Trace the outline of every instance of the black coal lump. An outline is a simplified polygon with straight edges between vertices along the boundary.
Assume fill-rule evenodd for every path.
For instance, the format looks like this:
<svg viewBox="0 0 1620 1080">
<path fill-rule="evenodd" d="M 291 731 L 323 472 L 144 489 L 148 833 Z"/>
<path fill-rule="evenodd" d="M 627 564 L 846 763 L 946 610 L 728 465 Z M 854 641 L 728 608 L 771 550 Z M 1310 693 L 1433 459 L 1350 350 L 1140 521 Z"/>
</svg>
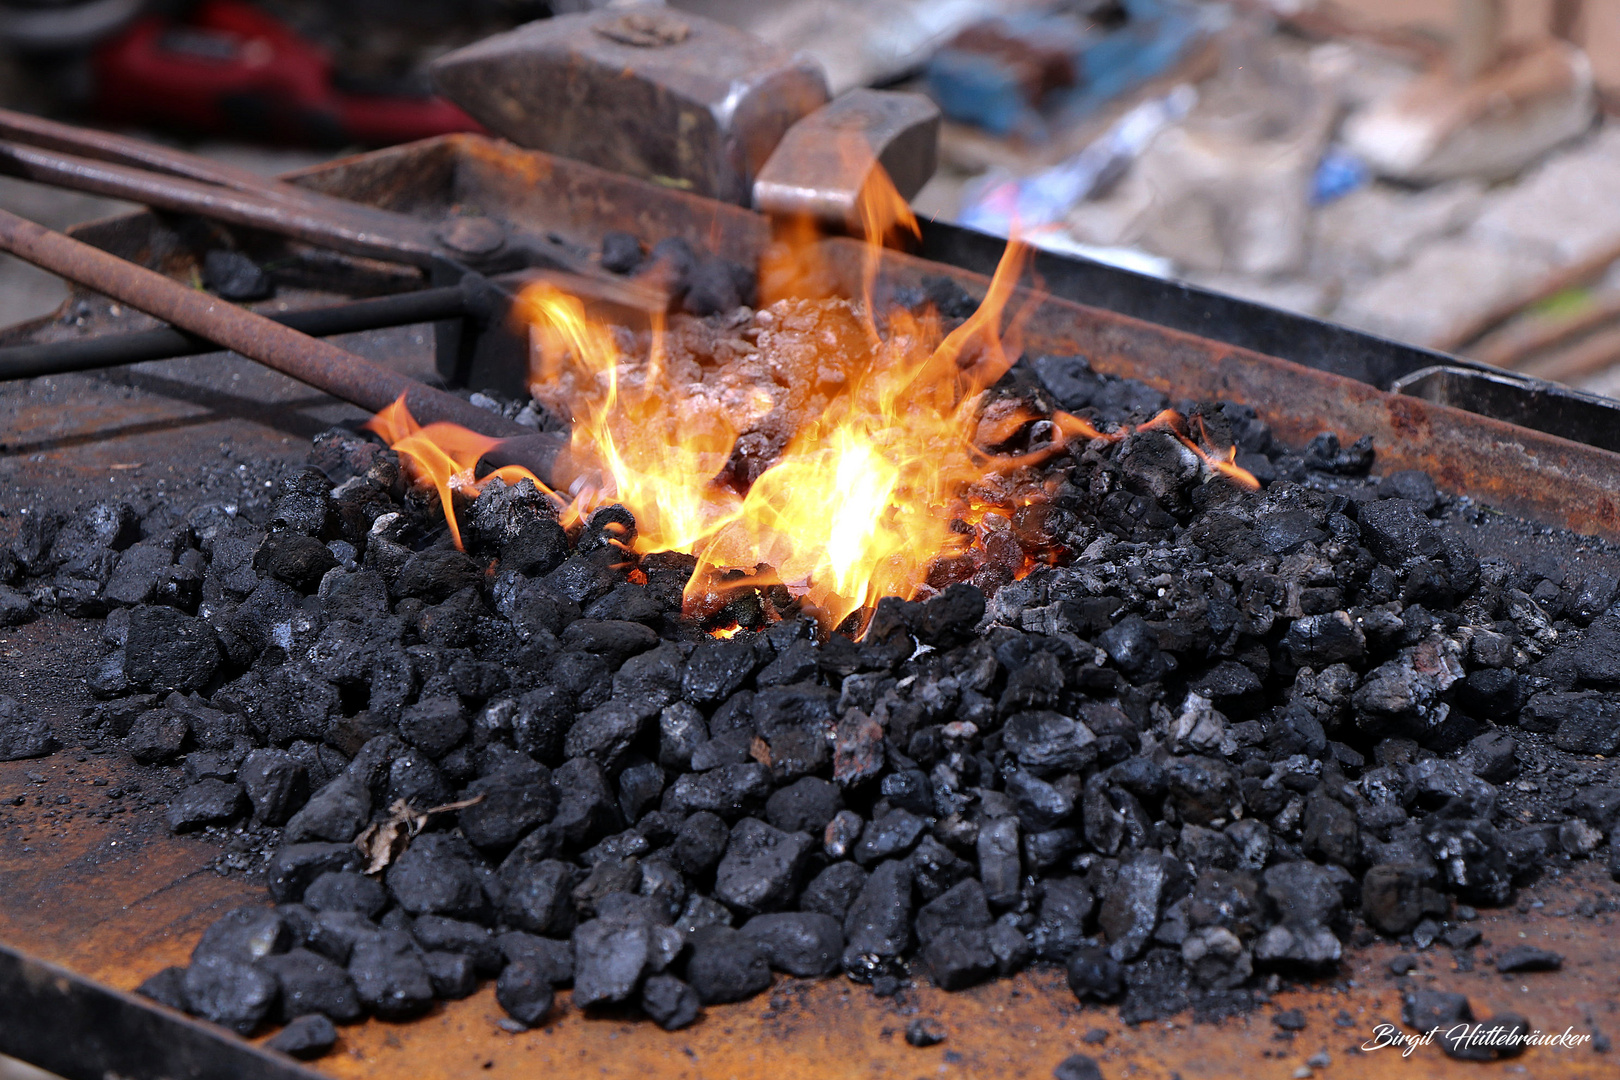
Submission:
<svg viewBox="0 0 1620 1080">
<path fill-rule="evenodd" d="M 600 263 L 603 268 L 617 274 L 629 274 L 640 266 L 644 258 L 644 253 L 640 240 L 628 233 L 610 229 L 603 234 L 600 257 Z"/>
<path fill-rule="evenodd" d="M 398 597 L 416 597 L 429 604 L 439 604 L 464 589 L 477 586 L 482 582 L 483 571 L 469 556 L 451 547 L 429 549 L 412 554 L 391 583 L 391 591 Z"/>
<path fill-rule="evenodd" d="M 732 830 L 726 849 L 716 871 L 715 896 L 735 909 L 750 914 L 778 910 L 788 904 L 797 892 L 806 863 L 816 845 L 809 835 L 801 832 L 783 832 L 755 818 L 743 818 Z"/>
<path fill-rule="evenodd" d="M 741 932 L 755 940 L 764 951 L 768 963 L 773 969 L 789 974 L 804 977 L 829 975 L 839 967 L 844 944 L 841 922 L 826 914 L 799 912 L 779 912 L 755 916 L 742 926 Z"/>
<path fill-rule="evenodd" d="M 743 687 L 758 663 L 758 654 L 750 642 L 734 638 L 730 639 L 711 639 L 699 643 L 686 661 L 681 684 L 683 697 L 690 703 L 700 706 L 715 704 L 726 700 Z"/>
<path fill-rule="evenodd" d="M 726 926 L 707 926 L 695 931 L 689 940 L 691 952 L 686 964 L 686 979 L 704 1005 L 745 1000 L 769 988 L 772 979 L 764 950 L 754 939 Z"/>
<path fill-rule="evenodd" d="M 1103 1080 L 1103 1074 L 1095 1059 L 1088 1055 L 1076 1053 L 1066 1058 L 1053 1070 L 1054 1080 Z"/>
<path fill-rule="evenodd" d="M 167 709 L 154 709 L 143 714 L 134 722 L 124 740 L 124 747 L 136 761 L 143 764 L 159 764 L 171 761 L 179 756 L 189 737 L 189 726 L 185 718 Z"/>
<path fill-rule="evenodd" d="M 883 777 L 880 786 L 881 795 L 891 806 L 924 818 L 935 816 L 935 807 L 932 785 L 927 776 L 921 769 L 912 768 L 891 772 Z"/>
<path fill-rule="evenodd" d="M 907 810 L 896 808 L 879 818 L 867 822 L 853 852 L 856 861 L 863 865 L 870 866 L 882 860 L 905 855 L 921 836 L 926 827 L 925 821 Z"/>
<path fill-rule="evenodd" d="M 1042 883 L 1038 918 L 1030 933 L 1030 939 L 1037 955 L 1044 960 L 1062 962 L 1085 942 L 1085 925 L 1095 906 L 1093 895 L 1082 879 L 1074 877 L 1056 877 Z"/>
<path fill-rule="evenodd" d="M 756 762 L 726 765 L 704 772 L 681 775 L 666 791 L 661 804 L 662 809 L 687 812 L 706 811 L 734 820 L 761 806 L 768 797 L 772 789 L 770 769 Z"/>
<path fill-rule="evenodd" d="M 906 1042 L 913 1047 L 924 1048 L 936 1045 L 948 1038 L 945 1029 L 939 1021 L 927 1017 L 917 1017 L 908 1023 L 905 1034 Z"/>
<path fill-rule="evenodd" d="M 616 798 L 606 774 L 599 764 L 587 758 L 571 758 L 552 773 L 552 785 L 558 795 L 558 805 L 550 827 L 568 843 L 582 848 L 622 825 Z"/>
<path fill-rule="evenodd" d="M 318 1013 L 342 1024 L 361 1018 L 362 1008 L 355 987 L 344 967 L 329 958 L 300 947 L 284 954 L 266 957 L 259 962 L 259 967 L 274 976 L 279 986 L 281 1019 L 286 1023 L 306 1014 Z"/>
<path fill-rule="evenodd" d="M 380 930 L 376 934 L 362 937 L 355 941 L 347 967 L 362 1003 L 369 1012 L 381 1019 L 400 1020 L 412 1018 L 427 1011 L 433 1000 L 433 985 L 419 948 L 407 932 L 400 930 Z"/>
<path fill-rule="evenodd" d="M 987 929 L 982 927 L 945 926 L 937 930 L 921 950 L 920 957 L 923 965 L 936 985 L 947 991 L 956 991 L 975 985 L 996 974 L 999 968 L 997 956 L 991 948 Z"/>
<path fill-rule="evenodd" d="M 553 986 L 566 986 L 574 980 L 576 958 L 571 941 L 538 936 L 518 931 L 509 931 L 498 936 L 496 942 L 506 963 L 523 963 L 539 973 Z"/>
<path fill-rule="evenodd" d="M 554 994 L 552 986 L 536 968 L 522 961 L 509 964 L 501 973 L 496 984 L 496 1000 L 512 1019 L 531 1027 L 541 1023 L 553 1008 Z"/>
<path fill-rule="evenodd" d="M 996 961 L 998 973 L 1004 976 L 1023 970 L 1034 958 L 1034 951 L 1027 936 L 1014 926 L 998 921 L 986 929 L 986 941 Z"/>
<path fill-rule="evenodd" d="M 868 872 L 853 862 L 834 862 L 815 876 L 805 888 L 799 898 L 799 906 L 801 910 L 826 914 L 842 922 L 867 883 Z"/>
<path fill-rule="evenodd" d="M 478 978 L 473 961 L 469 956 L 458 952 L 436 951 L 425 951 L 421 957 L 428 974 L 435 998 L 447 1000 L 457 1000 L 471 995 L 478 987 Z"/>
<path fill-rule="evenodd" d="M 681 296 L 687 288 L 688 276 L 697 262 L 698 256 L 691 243 L 681 237 L 669 237 L 655 243 L 644 262 L 637 269 L 638 274 L 651 277 L 668 290 L 672 296 Z"/>
<path fill-rule="evenodd" d="M 573 890 L 572 897 L 575 909 L 582 918 L 591 918 L 600 913 L 598 909 L 601 902 L 617 894 L 632 893 L 639 888 L 642 877 L 638 860 L 634 857 L 622 858 L 609 856 L 598 861 Z"/>
<path fill-rule="evenodd" d="M 1426 513 L 1433 509 L 1439 498 L 1433 481 L 1426 472 L 1419 470 L 1398 470 L 1385 475 L 1377 486 L 1378 497 L 1382 499 L 1401 499 L 1412 503 L 1420 510 Z"/>
<path fill-rule="evenodd" d="M 284 825 L 294 812 L 300 809 L 309 796 L 308 768 L 286 751 L 272 749 L 257 749 L 248 753 L 236 774 L 252 807 L 252 816 L 256 824 L 274 826 Z"/>
<path fill-rule="evenodd" d="M 582 1008 L 627 1002 L 635 995 L 644 976 L 665 970 L 681 950 L 681 934 L 673 928 L 632 916 L 608 915 L 581 923 L 573 933 L 575 963 L 574 978 L 574 1003 Z"/>
<path fill-rule="evenodd" d="M 315 1060 L 330 1052 L 337 1040 L 337 1033 L 332 1021 L 319 1013 L 297 1017 L 265 1043 L 267 1047 L 301 1060 Z"/>
<path fill-rule="evenodd" d="M 464 798 L 480 800 L 458 812 L 458 820 L 467 839 L 476 846 L 487 849 L 505 849 L 516 843 L 532 829 L 553 819 L 558 809 L 559 797 L 551 782 L 552 774 L 544 766 L 520 757 L 469 785 Z"/>
<path fill-rule="evenodd" d="M 431 808 L 451 801 L 451 793 L 444 775 L 425 754 L 413 747 L 401 752 L 389 765 L 385 803 L 391 806 L 395 801 L 404 800 L 410 807 Z"/>
<path fill-rule="evenodd" d="M 306 932 L 306 944 L 312 950 L 338 963 L 347 965 L 355 942 L 376 932 L 379 927 L 364 916 L 354 912 L 329 912 L 315 914 L 313 922 Z"/>
<path fill-rule="evenodd" d="M 903 860 L 891 859 L 876 866 L 845 916 L 846 951 L 845 962 L 847 969 L 854 958 L 869 955 L 888 958 L 900 956 L 910 944 L 912 935 L 912 868 Z"/>
<path fill-rule="evenodd" d="M 579 716 L 564 738 L 564 753 L 570 757 L 584 757 L 596 761 L 608 772 L 619 772 L 631 749 L 655 714 L 659 706 L 654 705 L 649 710 L 643 702 L 628 701 L 615 698 Z"/>
<path fill-rule="evenodd" d="M 1498 954 L 1495 960 L 1495 967 L 1501 973 L 1553 971 L 1559 970 L 1563 964 L 1563 958 L 1560 954 L 1534 946 L 1524 945 L 1509 948 Z"/>
<path fill-rule="evenodd" d="M 326 544 L 316 538 L 291 529 L 270 532 L 254 553 L 253 568 L 261 575 L 284 583 L 306 594 L 314 592 L 325 574 L 339 566 L 338 561 Z"/>
<path fill-rule="evenodd" d="M 946 927 L 985 928 L 991 924 L 992 918 L 983 887 L 978 880 L 970 878 L 961 882 L 922 906 L 917 912 L 916 931 L 919 941 L 926 943 Z"/>
<path fill-rule="evenodd" d="M 474 857 L 464 841 L 448 834 L 426 833 L 416 838 L 388 869 L 386 879 L 388 890 L 403 910 L 413 915 L 436 915 L 478 921 L 486 915 L 489 906 L 480 879 L 474 868 Z"/>
<path fill-rule="evenodd" d="M 210 957 L 223 957 L 243 963 L 252 963 L 264 957 L 286 951 L 293 943 L 290 929 L 280 915 L 273 909 L 250 904 L 241 906 L 227 913 L 207 928 L 191 952 L 193 962 Z"/>
<path fill-rule="evenodd" d="M 400 722 L 400 734 L 430 757 L 436 759 L 443 757 L 466 736 L 468 728 L 461 700 L 451 695 L 428 696 L 404 709 Z"/>
<path fill-rule="evenodd" d="M 225 955 L 213 954 L 194 959 L 186 970 L 183 985 L 186 1004 L 193 1014 L 245 1035 L 251 1034 L 274 1005 L 279 989 L 275 978 L 254 966 Z"/>
<path fill-rule="evenodd" d="M 310 883 L 323 872 L 356 869 L 361 865 L 360 852 L 351 843 L 286 843 L 273 853 L 266 868 L 266 883 L 272 897 L 277 903 L 298 902 Z"/>
<path fill-rule="evenodd" d="M 818 837 L 832 818 L 843 806 L 842 794 L 838 786 L 820 777 L 805 776 L 773 792 L 766 802 L 765 808 L 766 820 L 775 827 L 785 832 L 801 831 Z"/>
<path fill-rule="evenodd" d="M 681 771 L 690 768 L 694 751 L 709 740 L 709 731 L 704 715 L 688 702 L 678 701 L 660 710 L 658 762 L 667 768 Z"/>
<path fill-rule="evenodd" d="M 370 877 L 351 871 L 326 872 L 315 879 L 305 891 L 302 901 L 305 906 L 315 911 L 351 911 L 375 919 L 388 904 L 388 894 L 383 885 Z"/>
<path fill-rule="evenodd" d="M 643 1012 L 666 1031 L 678 1030 L 696 1021 L 701 1009 L 701 1003 L 696 992 L 690 985 L 671 975 L 659 974 L 647 978 L 642 988 L 640 1002 Z"/>
<path fill-rule="evenodd" d="M 1105 947 L 1084 944 L 1071 954 L 1067 963 L 1067 978 L 1069 987 L 1080 1001 L 1115 1002 L 1125 991 L 1124 969 Z"/>
<path fill-rule="evenodd" d="M 547 859 L 533 864 L 513 867 L 510 871 L 503 869 L 502 878 L 506 888 L 502 916 L 511 925 L 519 929 L 542 935 L 563 936 L 572 932 L 576 918 L 571 894 L 579 882 L 580 871 L 574 866 L 557 860 Z"/>
<path fill-rule="evenodd" d="M 171 966 L 161 970 L 141 983 L 136 989 L 136 993 L 174 1009 L 183 1011 L 187 1009 L 184 987 L 186 968 L 179 966 Z"/>
<path fill-rule="evenodd" d="M 1419 1032 L 1427 1032 L 1436 1028 L 1445 1028 L 1461 1022 L 1473 1020 L 1473 1013 L 1468 998 L 1462 993 L 1436 990 L 1416 990 L 1403 995 L 1400 1021 L 1409 1028 Z"/>
<path fill-rule="evenodd" d="M 0 695 L 0 761 L 11 761 L 41 757 L 51 752 L 58 744 L 44 716 L 26 708 L 14 698 Z"/>
<path fill-rule="evenodd" d="M 338 843 L 352 841 L 370 820 L 372 804 L 368 786 L 346 773 L 331 781 L 312 796 L 289 820 L 283 835 L 287 840 L 297 843 L 317 840 Z"/>
<path fill-rule="evenodd" d="M 415 919 L 412 934 L 422 948 L 430 952 L 455 952 L 468 956 L 473 962 L 476 974 L 483 977 L 491 977 L 497 974 L 504 965 L 504 959 L 500 948 L 487 929 L 476 924 L 435 915 L 424 915 Z"/>
<path fill-rule="evenodd" d="M 246 804 L 241 787 L 235 783 L 208 778 L 186 787 L 171 800 L 166 813 L 166 821 L 171 831 L 179 833 L 195 830 L 209 825 L 225 823 L 241 814 Z"/>
<path fill-rule="evenodd" d="M 619 777 L 619 799 L 620 809 L 627 822 L 638 822 L 647 811 L 656 807 L 665 783 L 665 772 L 654 762 L 643 760 L 625 767 Z"/>
</svg>

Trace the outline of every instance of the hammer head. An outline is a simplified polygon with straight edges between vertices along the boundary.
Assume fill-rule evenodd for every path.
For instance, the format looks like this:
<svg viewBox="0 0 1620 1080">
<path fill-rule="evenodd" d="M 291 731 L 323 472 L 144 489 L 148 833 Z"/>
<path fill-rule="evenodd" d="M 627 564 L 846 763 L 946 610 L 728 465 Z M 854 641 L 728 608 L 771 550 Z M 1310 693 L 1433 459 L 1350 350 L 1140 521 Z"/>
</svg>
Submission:
<svg viewBox="0 0 1620 1080">
<path fill-rule="evenodd" d="M 440 91 L 487 127 L 519 145 L 578 159 L 607 169 L 671 184 L 699 194 L 738 203 L 749 203 L 755 177 L 790 126 L 828 101 L 825 79 L 819 68 L 751 35 L 700 17 L 658 9 L 573 14 L 534 22 L 448 54 L 432 64 L 432 75 Z"/>
<path fill-rule="evenodd" d="M 860 230 L 859 200 L 879 169 L 886 173 L 900 197 L 909 200 L 935 173 L 941 113 L 930 99 L 918 94 L 855 88 L 791 127 L 760 173 L 754 185 L 754 206 L 777 217 L 808 217 L 834 229 Z"/>
</svg>

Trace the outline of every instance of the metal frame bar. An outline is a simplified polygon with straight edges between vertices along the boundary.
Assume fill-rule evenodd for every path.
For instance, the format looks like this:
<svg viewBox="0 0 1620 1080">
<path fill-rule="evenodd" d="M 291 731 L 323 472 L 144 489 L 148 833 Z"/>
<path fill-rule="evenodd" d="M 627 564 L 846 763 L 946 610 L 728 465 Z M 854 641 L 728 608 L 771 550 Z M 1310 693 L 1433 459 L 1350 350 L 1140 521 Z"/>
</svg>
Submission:
<svg viewBox="0 0 1620 1080">
<path fill-rule="evenodd" d="M 144 1080 L 319 1080 L 319 1075 L 287 1058 L 259 1048 L 216 1026 L 197 1021 L 139 997 L 104 987 L 62 968 L 29 957 L 0 942 L 0 1052 L 70 1080 L 106 1080 L 110 1077 Z"/>
</svg>

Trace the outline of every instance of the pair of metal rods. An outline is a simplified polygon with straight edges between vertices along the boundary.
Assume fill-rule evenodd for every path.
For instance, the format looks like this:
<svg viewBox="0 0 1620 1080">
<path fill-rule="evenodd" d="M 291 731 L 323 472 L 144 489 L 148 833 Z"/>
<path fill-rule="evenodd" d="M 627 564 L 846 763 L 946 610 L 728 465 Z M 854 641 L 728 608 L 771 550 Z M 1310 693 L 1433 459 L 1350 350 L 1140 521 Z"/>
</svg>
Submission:
<svg viewBox="0 0 1620 1080">
<path fill-rule="evenodd" d="M 413 416 L 422 422 L 448 421 L 498 439 L 531 436 L 532 431 L 489 411 L 274 320 L 186 286 L 167 277 L 5 211 L 0 211 L 0 249 L 75 283 L 94 290 L 189 333 L 250 358 L 324 392 L 374 413 L 403 396 Z M 434 299 L 450 301 L 440 293 Z"/>
</svg>

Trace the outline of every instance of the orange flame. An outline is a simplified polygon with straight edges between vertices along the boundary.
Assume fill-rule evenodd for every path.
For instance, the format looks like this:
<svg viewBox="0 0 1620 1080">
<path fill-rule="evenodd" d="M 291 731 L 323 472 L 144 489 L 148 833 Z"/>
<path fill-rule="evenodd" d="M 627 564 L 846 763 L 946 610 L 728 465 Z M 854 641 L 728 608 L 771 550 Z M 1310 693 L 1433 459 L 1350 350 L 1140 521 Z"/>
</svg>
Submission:
<svg viewBox="0 0 1620 1080">
<path fill-rule="evenodd" d="M 474 469 L 479 459 L 500 441 L 448 422 L 435 422 L 424 427 L 414 421 L 403 394 L 364 425 L 384 439 L 413 471 L 418 481 L 436 488 L 449 530 L 458 549 L 464 549 L 454 505 L 455 493 L 464 492 L 473 499 L 492 478 L 513 484 L 522 479 L 532 480 L 540 490 L 549 494 L 551 490 L 527 469 L 516 465 L 506 466 L 475 480 Z"/>
<path fill-rule="evenodd" d="M 868 243 L 859 302 L 845 306 L 858 330 L 852 337 L 823 339 L 849 377 L 822 413 L 799 423 L 771 464 L 747 486 L 724 479 L 740 437 L 773 410 L 773 397 L 758 383 L 712 383 L 671 362 L 662 319 L 654 320 L 644 353 L 632 335 L 588 318 L 583 302 L 542 282 L 520 298 L 519 313 L 532 327 L 533 378 L 549 401 L 566 403 L 572 414 L 571 459 L 586 466 L 564 497 L 563 524 L 570 525 L 607 503 L 622 503 L 637 519 L 637 552 L 689 551 L 699 560 L 686 591 L 688 605 L 715 609 L 729 590 L 786 588 L 831 628 L 890 594 L 904 598 L 974 575 L 975 550 L 1017 578 L 1060 556 L 1057 548 L 1028 552 L 1016 539 L 1025 511 L 1049 497 L 1029 470 L 1075 440 L 1123 439 L 1131 428 L 1105 433 L 1080 417 L 1061 412 L 1045 418 L 1017 401 L 992 399 L 987 392 L 1019 355 L 1018 328 L 1032 304 L 1008 320 L 1008 307 L 1027 262 L 1028 248 L 1010 240 L 980 308 L 947 335 L 934 312 L 886 311 L 882 330 L 873 297 L 885 239 L 918 231 L 908 206 L 878 169 L 861 194 L 857 212 Z M 477 491 L 471 468 L 492 441 L 443 423 L 417 429 L 400 401 L 372 424 L 436 488 L 459 547 L 452 496 Z M 812 228 L 785 228 L 760 269 L 766 302 L 801 291 L 819 272 Z M 1143 426 L 1172 430 L 1211 469 L 1254 488 L 1259 485 L 1226 454 L 1210 452 L 1201 422 L 1194 442 L 1178 414 L 1166 412 Z M 1047 419 L 1048 438 L 1022 454 L 994 451 Z M 710 633 L 724 638 L 739 631 L 735 621 Z"/>
</svg>

